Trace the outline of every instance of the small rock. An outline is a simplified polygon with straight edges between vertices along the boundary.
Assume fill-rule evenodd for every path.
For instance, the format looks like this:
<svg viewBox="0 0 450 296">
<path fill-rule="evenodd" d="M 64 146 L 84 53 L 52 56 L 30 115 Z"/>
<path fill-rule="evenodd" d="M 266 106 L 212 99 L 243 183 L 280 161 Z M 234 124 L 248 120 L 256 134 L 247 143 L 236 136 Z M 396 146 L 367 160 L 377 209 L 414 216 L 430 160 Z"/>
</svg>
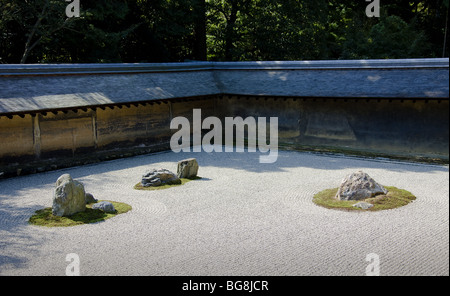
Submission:
<svg viewBox="0 0 450 296">
<path fill-rule="evenodd" d="M 116 212 L 116 211 L 113 204 L 110 202 L 106 201 L 102 201 L 97 203 L 92 206 L 92 209 L 97 209 L 101 210 L 105 212 L 112 213 Z"/>
<path fill-rule="evenodd" d="M 92 194 L 88 193 L 86 193 L 85 196 L 86 204 L 94 203 L 98 202 L 98 200 L 94 198 Z"/>
<path fill-rule="evenodd" d="M 83 184 L 75 180 L 74 181 L 69 174 L 65 174 L 59 177 L 55 185 L 55 189 L 53 199 L 52 214 L 56 216 L 69 216 L 79 212 L 85 211 L 86 206 L 85 191 Z"/>
<path fill-rule="evenodd" d="M 166 169 L 152 169 L 154 170 L 147 171 L 142 177 L 141 181 L 141 185 L 145 187 L 156 186 L 160 186 L 166 184 L 181 184 L 181 180 L 172 172 Z"/>
<path fill-rule="evenodd" d="M 372 204 L 365 202 L 359 202 L 355 204 L 354 203 L 353 207 L 357 207 L 362 209 L 365 210 L 369 209 L 369 208 L 373 207 L 373 204 Z"/>
<path fill-rule="evenodd" d="M 196 177 L 197 175 L 199 166 L 195 158 L 191 158 L 183 160 L 182 160 L 178 162 L 177 170 L 177 174 L 178 178 L 187 178 L 191 179 Z"/>
<path fill-rule="evenodd" d="M 362 200 L 382 194 L 387 194 L 388 192 L 385 188 L 376 182 L 367 174 L 361 171 L 353 173 L 344 178 L 340 186 L 336 195 L 336 199 L 341 200 Z"/>
</svg>

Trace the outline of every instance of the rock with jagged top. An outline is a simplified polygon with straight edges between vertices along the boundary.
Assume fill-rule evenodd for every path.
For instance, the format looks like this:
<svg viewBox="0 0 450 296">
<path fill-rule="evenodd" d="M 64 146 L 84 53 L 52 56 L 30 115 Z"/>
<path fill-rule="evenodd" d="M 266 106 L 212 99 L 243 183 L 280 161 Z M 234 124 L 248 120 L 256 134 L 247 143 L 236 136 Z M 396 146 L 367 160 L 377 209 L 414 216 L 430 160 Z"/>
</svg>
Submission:
<svg viewBox="0 0 450 296">
<path fill-rule="evenodd" d="M 152 187 L 164 185 L 181 184 L 181 181 L 176 174 L 166 169 L 154 169 L 147 171 L 142 177 L 141 181 L 141 185 L 144 187 Z"/>
<path fill-rule="evenodd" d="M 336 199 L 341 200 L 362 200 L 383 194 L 387 194 L 388 192 L 383 186 L 379 184 L 367 174 L 361 171 L 358 171 L 347 176 L 343 179 L 341 184 L 336 195 Z"/>
</svg>

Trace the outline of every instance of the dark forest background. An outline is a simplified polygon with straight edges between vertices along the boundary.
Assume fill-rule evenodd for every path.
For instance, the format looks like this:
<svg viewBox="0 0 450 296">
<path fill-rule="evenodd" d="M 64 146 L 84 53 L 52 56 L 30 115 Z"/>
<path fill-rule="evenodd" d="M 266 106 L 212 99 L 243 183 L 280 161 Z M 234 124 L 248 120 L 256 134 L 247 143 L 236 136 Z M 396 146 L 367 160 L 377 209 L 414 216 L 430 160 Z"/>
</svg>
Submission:
<svg viewBox="0 0 450 296">
<path fill-rule="evenodd" d="M 62 0 L 0 0 L 0 63 L 40 63 L 177 62 L 189 60 L 231 61 L 287 60 L 354 59 L 416 58 L 437 57 L 448 57 L 447 35 L 449 0 L 412 1 L 408 0 L 381 0 L 381 16 L 369 18 L 365 12 L 368 3 L 364 0 L 339 0 L 335 1 L 319 0 L 81 0 L 80 18 L 67 18 L 65 10 L 69 3 Z"/>
</svg>

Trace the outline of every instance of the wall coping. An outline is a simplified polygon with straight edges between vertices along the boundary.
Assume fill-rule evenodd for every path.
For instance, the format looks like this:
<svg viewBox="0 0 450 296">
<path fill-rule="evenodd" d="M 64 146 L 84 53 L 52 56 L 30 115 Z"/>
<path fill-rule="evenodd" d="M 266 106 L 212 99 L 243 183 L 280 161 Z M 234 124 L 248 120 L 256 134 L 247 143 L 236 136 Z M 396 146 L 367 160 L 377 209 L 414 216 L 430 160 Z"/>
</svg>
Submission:
<svg viewBox="0 0 450 296">
<path fill-rule="evenodd" d="M 225 95 L 278 97 L 325 98 L 355 98 L 428 99 L 449 100 L 449 58 L 430 59 L 362 60 L 278 61 L 246 62 L 197 62 L 153 64 L 149 63 L 117 64 L 0 64 L 0 115 L 29 114 L 45 111 L 75 109 L 90 107 L 116 106 L 145 102 Z"/>
<path fill-rule="evenodd" d="M 414 59 L 370 60 L 324 60 L 302 61 L 264 61 L 242 62 L 198 62 L 172 63 L 132 63 L 78 64 L 0 64 L 0 76 L 49 75 L 95 74 L 151 73 L 168 72 L 200 71 L 223 70 L 312 70 L 316 69 L 321 70 L 326 69 L 331 70 L 352 69 L 356 70 L 379 69 L 394 69 L 449 68 L 449 58 L 433 58 L 431 59 Z"/>
</svg>

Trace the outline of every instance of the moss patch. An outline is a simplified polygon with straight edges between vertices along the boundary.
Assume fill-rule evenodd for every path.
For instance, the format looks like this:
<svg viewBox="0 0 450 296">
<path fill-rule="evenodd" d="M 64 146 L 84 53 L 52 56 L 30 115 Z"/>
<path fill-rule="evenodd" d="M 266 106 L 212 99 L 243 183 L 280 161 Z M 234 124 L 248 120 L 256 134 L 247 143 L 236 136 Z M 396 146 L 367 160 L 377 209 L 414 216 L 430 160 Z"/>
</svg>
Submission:
<svg viewBox="0 0 450 296">
<path fill-rule="evenodd" d="M 327 189 L 322 191 L 316 194 L 313 198 L 313 202 L 318 205 L 326 208 L 333 209 L 349 211 L 376 211 L 383 210 L 392 209 L 407 205 L 411 202 L 417 198 L 411 193 L 405 190 L 390 186 L 384 186 L 388 190 L 388 194 L 384 195 L 379 195 L 372 198 L 368 198 L 364 200 L 356 201 L 353 200 L 349 201 L 344 201 L 338 200 L 334 198 L 339 188 Z M 369 209 L 365 210 L 352 206 L 360 201 L 364 201 L 375 205 Z"/>
<path fill-rule="evenodd" d="M 159 186 L 152 186 L 146 187 L 142 186 L 140 182 L 134 186 L 134 189 L 139 190 L 159 190 L 166 189 L 174 187 L 183 185 L 190 181 L 195 180 L 201 179 L 201 177 L 196 177 L 191 179 L 187 178 L 180 178 L 181 182 L 180 184 L 166 184 Z"/>
<path fill-rule="evenodd" d="M 92 209 L 92 204 L 87 204 L 84 212 L 77 213 L 71 216 L 63 217 L 53 215 L 51 207 L 43 209 L 36 211 L 34 215 L 29 218 L 29 223 L 34 225 L 50 227 L 67 227 L 85 224 L 100 222 L 113 217 L 117 215 L 125 213 L 131 210 L 133 208 L 129 205 L 124 203 L 109 201 L 113 204 L 116 211 L 115 213 L 107 213 L 102 211 L 98 209 Z"/>
</svg>

